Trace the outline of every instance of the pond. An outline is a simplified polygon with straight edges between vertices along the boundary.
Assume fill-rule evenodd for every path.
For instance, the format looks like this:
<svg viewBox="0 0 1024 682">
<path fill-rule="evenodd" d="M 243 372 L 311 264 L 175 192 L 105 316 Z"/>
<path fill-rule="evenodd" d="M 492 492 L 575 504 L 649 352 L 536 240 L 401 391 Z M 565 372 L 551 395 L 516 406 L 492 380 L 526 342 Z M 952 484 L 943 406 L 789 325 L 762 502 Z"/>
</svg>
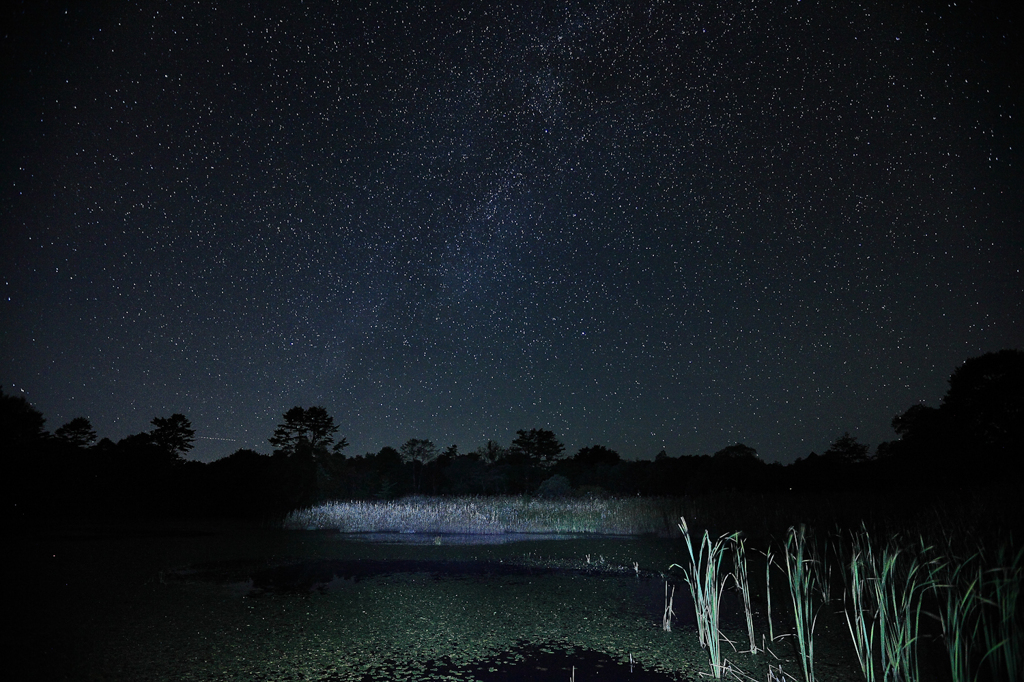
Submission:
<svg viewBox="0 0 1024 682">
<path fill-rule="evenodd" d="M 678 576 L 668 574 L 669 565 L 684 558 L 685 546 L 675 539 L 595 536 L 416 536 L 412 534 L 348 535 L 327 531 L 288 531 L 240 526 L 177 527 L 96 527 L 37 534 L 20 540 L 14 617 L 23 625 L 14 641 L 18 679 L 169 680 L 554 680 L 627 679 L 641 681 L 693 679 L 708 671 L 707 658 L 699 646 L 690 596 Z M 727 593 L 722 627 L 735 643 L 745 637 L 737 599 Z M 764 681 L 767 655 L 729 654 L 744 669 Z M 796 675 L 798 668 L 790 644 L 781 641 L 771 662 Z M 662 629 L 666 582 L 675 587 L 673 631 Z M 835 679 L 851 662 L 842 656 L 828 663 L 826 640 L 821 671 Z"/>
</svg>

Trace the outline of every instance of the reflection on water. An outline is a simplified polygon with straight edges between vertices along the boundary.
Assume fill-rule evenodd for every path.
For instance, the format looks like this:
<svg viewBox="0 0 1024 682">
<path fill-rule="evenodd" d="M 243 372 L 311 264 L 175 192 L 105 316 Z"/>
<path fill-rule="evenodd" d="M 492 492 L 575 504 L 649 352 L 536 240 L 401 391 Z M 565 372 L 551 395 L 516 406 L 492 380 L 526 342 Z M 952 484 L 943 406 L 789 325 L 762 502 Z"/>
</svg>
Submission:
<svg viewBox="0 0 1024 682">
<path fill-rule="evenodd" d="M 483 681 L 569 679 L 575 667 L 576 679 L 639 677 L 641 670 L 671 672 L 676 679 L 693 678 L 707 666 L 696 636 L 692 606 L 684 585 L 678 584 L 673 631 L 661 630 L 665 582 L 679 583 L 667 567 L 681 558 L 680 544 L 649 537 L 612 537 L 583 534 L 458 534 L 291 532 L 255 528 L 168 536 L 112 533 L 42 538 L 20 553 L 36 559 L 24 574 L 35 577 L 17 614 L 30 642 L 52 642 L 55 654 L 29 659 L 17 679 L 200 680 L 248 679 L 344 681 L 471 678 Z M 728 593 L 723 611 L 740 613 Z M 637 662 L 630 674 L 630 656 Z"/>
<path fill-rule="evenodd" d="M 361 542 L 414 545 L 500 545 L 521 542 L 531 542 L 553 540 L 610 539 L 620 540 L 632 538 L 636 536 L 615 536 L 591 534 L 554 534 L 518 533 L 477 534 L 396 532 L 386 533 L 338 533 L 340 539 Z"/>
</svg>

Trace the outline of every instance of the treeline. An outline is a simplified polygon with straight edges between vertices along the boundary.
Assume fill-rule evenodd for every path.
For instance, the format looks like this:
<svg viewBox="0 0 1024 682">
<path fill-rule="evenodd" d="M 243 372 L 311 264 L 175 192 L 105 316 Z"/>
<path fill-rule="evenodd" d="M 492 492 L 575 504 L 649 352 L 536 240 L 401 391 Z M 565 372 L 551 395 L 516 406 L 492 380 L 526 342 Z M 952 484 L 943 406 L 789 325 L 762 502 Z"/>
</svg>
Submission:
<svg viewBox="0 0 1024 682">
<path fill-rule="evenodd" d="M 995 482 L 1019 485 L 1018 462 L 1024 454 L 1024 352 L 1008 349 L 967 361 L 950 376 L 949 389 L 938 408 L 915 405 L 892 420 L 898 439 L 880 444 L 872 456 L 869 447 L 845 433 L 823 454 L 812 453 L 788 466 L 763 462 L 753 448 L 737 442 L 711 455 L 670 457 L 663 451 L 652 460 L 627 461 L 603 445 L 586 446 L 570 456 L 551 430 L 522 430 L 508 447 L 491 441 L 471 452 L 460 452 L 456 445 L 441 449 L 427 439 L 411 439 L 399 447 L 353 457 L 343 454 L 348 444 L 324 407 L 290 408 L 269 440 L 272 456 L 245 449 L 209 464 L 185 460 L 195 433 L 184 414 L 153 419 L 153 429 L 115 442 L 97 438 L 87 418 L 77 418 L 48 434 L 44 417 L 23 398 L 0 393 L 0 432 L 11 488 L 6 498 L 15 517 L 28 521 L 45 516 L 117 515 L 231 516 L 268 519 L 328 499 L 391 499 L 410 494 L 444 495 L 633 496 L 701 495 L 721 491 L 796 494 L 806 491 L 946 489 Z"/>
</svg>

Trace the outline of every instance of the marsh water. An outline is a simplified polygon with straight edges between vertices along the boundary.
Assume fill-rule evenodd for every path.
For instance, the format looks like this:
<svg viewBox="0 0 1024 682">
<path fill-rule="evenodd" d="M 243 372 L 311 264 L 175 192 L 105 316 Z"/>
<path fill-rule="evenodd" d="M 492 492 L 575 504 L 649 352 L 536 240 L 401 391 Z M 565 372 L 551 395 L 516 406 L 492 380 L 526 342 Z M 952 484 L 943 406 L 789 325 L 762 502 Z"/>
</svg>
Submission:
<svg viewBox="0 0 1024 682">
<path fill-rule="evenodd" d="M 689 592 L 669 566 L 684 559 L 685 547 L 680 540 L 650 537 L 538 536 L 347 535 L 326 531 L 290 531 L 245 525 L 180 524 L 85 526 L 25 534 L 14 542 L 13 619 L 18 625 L 12 648 L 17 679 L 62 680 L 548 680 L 630 679 L 638 682 L 695 678 L 708 671 L 707 657 L 699 646 Z M 799 677 L 791 644 L 780 638 L 771 657 L 728 652 L 726 656 L 762 681 L 769 662 Z M 853 659 L 838 652 L 830 658 L 827 627 L 818 642 L 820 671 L 833 679 L 856 679 Z M 740 650 L 745 633 L 738 600 L 728 592 L 723 607 L 723 629 Z M 675 590 L 671 633 L 662 629 L 666 583 Z"/>
</svg>

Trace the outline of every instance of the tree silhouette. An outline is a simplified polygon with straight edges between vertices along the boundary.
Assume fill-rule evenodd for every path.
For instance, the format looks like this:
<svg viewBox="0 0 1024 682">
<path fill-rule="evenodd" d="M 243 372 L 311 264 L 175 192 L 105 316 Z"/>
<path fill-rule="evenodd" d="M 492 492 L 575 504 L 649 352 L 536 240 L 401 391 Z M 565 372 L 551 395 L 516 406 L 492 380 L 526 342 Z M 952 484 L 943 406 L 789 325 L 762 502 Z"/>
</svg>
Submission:
<svg viewBox="0 0 1024 682">
<path fill-rule="evenodd" d="M 310 454 L 326 453 L 329 447 L 334 444 L 333 450 L 336 454 L 349 445 L 345 437 L 334 443 L 334 434 L 340 429 L 335 425 L 333 419 L 323 407 L 316 406 L 306 409 L 296 406 L 284 413 L 284 422 L 278 426 L 269 441 L 275 448 L 274 454 L 289 456 L 302 452 Z"/>
<path fill-rule="evenodd" d="M 566 447 L 556 439 L 555 435 L 552 431 L 540 429 L 532 429 L 528 432 L 524 430 L 517 430 L 517 438 L 512 442 L 512 446 L 522 454 L 529 463 L 554 462 Z"/>
<path fill-rule="evenodd" d="M 902 437 L 935 430 L 938 422 L 941 418 L 937 409 L 921 404 L 916 404 L 907 409 L 904 413 L 893 418 L 891 425 L 898 435 Z"/>
<path fill-rule="evenodd" d="M 1024 351 L 1008 349 L 966 360 L 949 378 L 949 387 L 938 408 L 915 405 L 893 419 L 891 424 L 900 439 L 879 445 L 879 454 L 889 460 L 896 460 L 915 469 L 915 475 L 929 474 L 932 478 L 963 482 L 965 476 L 986 478 L 994 470 L 1010 472 L 1018 468 L 1012 466 L 1024 451 Z"/>
<path fill-rule="evenodd" d="M 1024 452 L 1024 351 L 1008 349 L 970 359 L 954 371 L 949 380 L 949 388 L 939 408 L 945 420 L 956 428 L 963 440 L 962 445 L 995 457 Z"/>
<path fill-rule="evenodd" d="M 170 418 L 154 418 L 151 423 L 156 427 L 149 435 L 153 443 L 164 451 L 179 459 L 193 447 L 194 437 L 195 432 L 191 427 L 190 421 L 182 414 L 175 413 Z"/>
<path fill-rule="evenodd" d="M 866 461 L 868 458 L 869 446 L 858 442 L 856 438 L 845 432 L 842 436 L 834 441 L 823 456 L 831 458 L 835 461 L 840 461 L 852 463 Z"/>
<path fill-rule="evenodd" d="M 593 446 L 581 448 L 573 458 L 574 462 L 587 466 L 593 466 L 601 464 L 608 465 L 614 465 L 620 462 L 621 458 L 617 452 L 601 445 L 595 445 Z"/>
<path fill-rule="evenodd" d="M 436 447 L 430 440 L 422 439 L 410 439 L 400 447 L 400 453 L 404 461 L 409 462 L 417 462 L 421 464 L 425 464 L 437 457 L 437 451 Z"/>
<path fill-rule="evenodd" d="M 404 461 L 412 463 L 413 469 L 414 489 L 419 493 L 419 480 L 417 476 L 417 469 L 435 459 L 438 455 L 437 448 L 430 440 L 422 439 L 410 439 L 400 447 L 400 453 Z"/>
<path fill-rule="evenodd" d="M 506 453 L 506 449 L 499 444 L 489 439 L 487 444 L 478 448 L 474 451 L 478 456 L 489 464 L 493 464 L 504 457 Z"/>
<path fill-rule="evenodd" d="M 84 417 L 76 417 L 56 430 L 54 436 L 58 439 L 74 447 L 81 448 L 87 448 L 96 441 L 97 435 L 88 419 Z"/>
<path fill-rule="evenodd" d="M 400 453 L 394 448 L 389 446 L 384 446 L 375 456 L 378 462 L 378 465 L 384 468 L 396 468 L 400 466 L 402 461 Z"/>
<path fill-rule="evenodd" d="M 37 410 L 22 396 L 6 395 L 0 388 L 0 441 L 7 451 L 26 446 L 43 438 L 45 434 L 43 428 L 46 421 L 41 412 Z"/>
<path fill-rule="evenodd" d="M 728 446 L 714 453 L 714 457 L 719 458 L 737 460 L 757 459 L 757 450 L 741 443 L 736 444 Z"/>
</svg>

